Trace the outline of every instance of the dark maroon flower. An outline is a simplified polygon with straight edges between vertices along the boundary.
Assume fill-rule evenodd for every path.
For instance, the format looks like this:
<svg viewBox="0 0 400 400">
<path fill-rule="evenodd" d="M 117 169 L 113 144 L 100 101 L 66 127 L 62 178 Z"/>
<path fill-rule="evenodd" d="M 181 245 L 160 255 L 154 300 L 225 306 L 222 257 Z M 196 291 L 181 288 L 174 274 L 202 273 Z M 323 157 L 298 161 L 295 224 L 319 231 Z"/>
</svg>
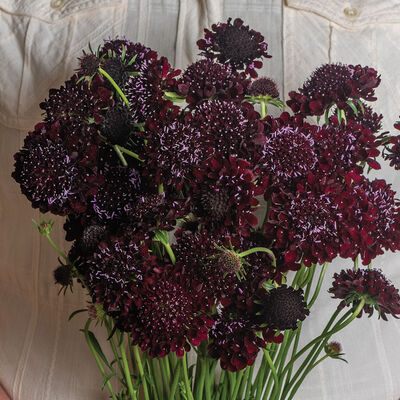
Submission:
<svg viewBox="0 0 400 400">
<path fill-rule="evenodd" d="M 314 148 L 314 141 L 311 135 L 307 131 L 303 132 L 301 128 L 293 128 L 289 126 L 285 126 L 267 135 L 266 140 L 260 161 L 260 168 L 263 173 L 267 173 L 275 183 L 286 183 L 294 179 L 307 176 L 308 173 L 313 170 L 317 162 L 317 155 Z"/>
<path fill-rule="evenodd" d="M 45 121 L 50 123 L 59 122 L 61 125 L 66 124 L 73 127 L 77 125 L 81 134 L 82 125 L 87 125 L 92 117 L 97 124 L 101 121 L 102 110 L 109 106 L 113 105 L 114 102 L 111 97 L 111 92 L 107 89 L 103 87 L 104 81 L 99 75 L 95 76 L 90 87 L 87 81 L 83 80 L 78 83 L 78 75 L 75 75 L 58 89 L 50 89 L 49 94 L 49 98 L 40 104 L 40 108 L 45 111 Z"/>
<path fill-rule="evenodd" d="M 347 99 L 364 99 L 368 101 L 375 101 L 374 90 L 380 83 L 380 78 L 374 68 L 349 65 L 339 64 L 326 64 L 316 69 L 298 92 L 293 91 L 289 93 L 290 99 L 287 103 L 294 112 L 299 112 L 305 115 L 322 115 L 326 109 L 335 103 L 341 109 L 345 108 Z"/>
<path fill-rule="evenodd" d="M 142 261 L 141 250 L 136 242 L 127 235 L 103 242 L 98 247 L 97 251 L 85 260 L 85 282 L 92 296 L 94 303 L 102 303 L 105 311 L 122 311 L 124 307 L 129 305 L 132 300 L 132 294 L 130 288 L 132 282 L 143 282 L 145 275 L 145 268 Z"/>
<path fill-rule="evenodd" d="M 176 83 L 175 91 L 182 96 L 186 96 L 186 101 L 191 107 L 196 105 L 207 99 L 217 99 L 241 102 L 244 98 L 244 94 L 249 82 L 244 75 L 233 71 L 230 65 L 219 64 L 210 59 L 204 59 L 191 64 L 184 72 L 182 76 Z"/>
<path fill-rule="evenodd" d="M 93 209 L 100 219 L 112 219 L 121 217 L 127 213 L 134 205 L 140 187 L 141 181 L 139 173 L 134 169 L 129 167 L 115 166 L 105 166 L 103 174 L 104 180 L 104 184 L 99 186 L 93 198 Z"/>
<path fill-rule="evenodd" d="M 117 144 L 125 146 L 130 136 L 133 132 L 133 123 L 131 115 L 128 108 L 122 104 L 118 104 L 113 107 L 111 107 L 106 111 L 100 130 L 103 136 L 112 144 Z"/>
<path fill-rule="evenodd" d="M 73 198 L 78 189 L 80 179 L 77 165 L 77 161 L 68 151 L 64 146 L 57 134 L 57 127 L 42 123 L 36 125 L 35 131 L 29 133 L 24 142 L 24 147 L 14 156 L 15 160 L 15 170 L 12 174 L 13 177 L 20 185 L 22 193 L 30 200 L 34 208 L 39 208 L 42 213 L 50 211 L 55 214 L 64 215 L 68 213 L 68 201 Z"/>
<path fill-rule="evenodd" d="M 255 31 L 244 25 L 242 20 L 238 18 L 234 20 L 233 25 L 231 22 L 232 18 L 229 18 L 227 23 L 220 23 L 212 25 L 212 31 L 205 29 L 205 38 L 198 41 L 197 44 L 203 55 L 209 58 L 214 58 L 223 63 L 229 63 L 234 69 L 239 70 L 243 69 L 253 77 L 258 77 L 255 68 L 262 68 L 262 62 L 256 59 L 264 57 L 268 58 L 272 57 L 267 52 L 267 45 L 264 41 L 264 37 L 260 33 Z"/>
<path fill-rule="evenodd" d="M 400 249 L 400 209 L 397 200 L 395 200 L 395 192 L 391 189 L 391 185 L 387 184 L 384 180 L 378 180 L 370 181 L 365 178 L 360 178 L 359 182 L 349 186 L 347 190 L 342 192 L 336 200 L 342 216 L 341 228 L 341 246 L 340 255 L 343 257 L 350 257 L 354 260 L 359 253 L 364 264 L 367 265 L 378 255 L 383 254 L 383 249 L 394 251 Z"/>
<path fill-rule="evenodd" d="M 148 136 L 146 148 L 147 166 L 147 174 L 154 174 L 156 183 L 164 183 L 168 184 L 175 183 L 180 188 L 185 180 L 189 178 L 192 170 L 197 167 L 207 156 L 204 150 L 203 140 L 200 129 L 193 124 L 183 123 L 177 120 L 163 127 Z"/>
<path fill-rule="evenodd" d="M 55 283 L 60 285 L 64 287 L 68 287 L 68 286 L 72 285 L 72 269 L 70 265 L 60 265 L 55 269 L 53 273 L 55 281 Z"/>
<path fill-rule="evenodd" d="M 146 279 L 142 284 L 135 286 L 134 300 L 136 308 L 136 315 L 131 332 L 133 343 L 139 345 L 143 351 L 149 350 L 149 357 L 163 357 L 172 351 L 180 357 L 190 349 L 190 344 L 197 346 L 207 338 L 209 328 L 213 325 L 213 321 L 208 315 L 209 305 L 197 288 L 192 285 L 189 278 L 181 267 L 177 265 L 160 265 L 155 269 L 156 273 L 150 279 Z"/>
<path fill-rule="evenodd" d="M 283 285 L 268 291 L 264 290 L 258 292 L 260 295 L 256 304 L 259 308 L 258 315 L 259 319 L 270 328 L 274 328 L 280 330 L 290 329 L 295 330 L 299 321 L 303 321 L 309 314 L 309 310 L 307 309 L 307 305 L 304 300 L 302 289 L 296 290 L 294 288 Z"/>
<path fill-rule="evenodd" d="M 358 115 L 356 115 L 351 107 L 347 105 L 344 109 L 347 119 L 353 120 L 359 124 L 365 129 L 369 129 L 372 133 L 376 133 L 381 130 L 382 126 L 382 122 L 381 121 L 383 117 L 382 114 L 378 114 L 374 112 L 372 108 L 362 101 L 363 107 L 362 109 L 359 103 L 355 102 L 354 106 L 357 109 Z"/>
<path fill-rule="evenodd" d="M 384 158 L 389 161 L 390 161 L 390 166 L 394 167 L 394 169 L 399 170 L 400 168 L 400 135 L 389 138 L 391 139 L 389 140 L 390 147 L 386 147 L 384 154 Z"/>
<path fill-rule="evenodd" d="M 226 369 L 233 372 L 246 368 L 248 366 L 253 365 L 260 348 L 264 348 L 266 345 L 265 340 L 257 336 L 254 330 L 254 324 L 244 313 L 239 313 L 235 310 L 230 308 L 224 308 L 218 314 L 215 319 L 215 325 L 210 331 L 209 335 L 210 341 L 208 348 L 209 353 L 211 357 L 220 360 L 221 369 Z"/>
<path fill-rule="evenodd" d="M 316 151 L 319 157 L 319 168 L 328 174 L 336 172 L 343 176 L 350 170 L 357 169 L 357 165 L 362 162 L 367 163 L 372 169 L 380 169 L 380 165 L 375 159 L 381 152 L 377 149 L 381 142 L 368 128 L 364 128 L 359 124 L 353 121 L 349 120 L 347 124 L 338 125 L 336 120 L 332 120 L 330 125 L 324 125 L 316 130 L 313 135 Z"/>
<path fill-rule="evenodd" d="M 226 158 L 214 157 L 206 162 L 203 167 L 193 171 L 196 179 L 190 182 L 191 188 L 191 195 L 193 199 L 193 211 L 207 229 L 224 231 L 227 230 L 235 231 L 243 235 L 247 235 L 251 227 L 257 225 L 257 219 L 253 213 L 258 205 L 257 196 L 263 193 L 264 189 L 261 184 L 255 184 L 255 176 L 250 163 L 244 160 L 232 157 Z"/>
<path fill-rule="evenodd" d="M 265 225 L 266 236 L 271 240 L 275 239 L 275 248 L 284 250 L 285 261 L 289 263 L 301 261 L 308 266 L 314 263 L 330 262 L 339 254 L 339 222 L 341 218 L 341 213 L 339 207 L 335 202 L 336 196 L 343 190 L 342 186 L 334 181 L 328 180 L 324 177 L 309 174 L 307 180 L 297 184 L 297 188 L 295 192 L 286 191 L 282 188 L 280 193 L 274 193 L 271 199 L 272 203 L 268 221 Z"/>
<path fill-rule="evenodd" d="M 193 118 L 191 123 L 199 128 L 202 134 L 205 149 L 202 151 L 209 157 L 215 153 L 224 157 L 233 156 L 243 158 L 248 161 L 251 161 L 257 157 L 257 152 L 261 150 L 259 139 L 262 135 L 263 125 L 259 122 L 258 115 L 250 104 L 246 107 L 235 104 L 231 102 L 217 100 L 202 103 L 193 110 Z"/>
<path fill-rule="evenodd" d="M 267 96 L 267 95 L 273 98 L 278 98 L 279 96 L 279 90 L 277 85 L 276 82 L 269 78 L 265 77 L 261 77 L 253 81 L 251 85 L 248 90 L 248 94 L 252 96 Z"/>
<path fill-rule="evenodd" d="M 160 113 L 173 106 L 172 102 L 164 98 L 164 90 L 168 90 L 175 85 L 174 79 L 181 72 L 178 70 L 173 70 L 165 57 L 152 62 L 146 62 L 141 65 L 138 76 L 131 76 L 124 89 L 124 90 L 129 101 L 135 122 L 145 122 L 147 118 L 157 118 Z"/>
<path fill-rule="evenodd" d="M 92 54 L 85 54 L 84 56 L 79 59 L 80 63 L 78 73 L 80 75 L 89 76 L 89 77 L 97 73 L 100 65 L 100 61 L 98 57 L 96 55 Z"/>
<path fill-rule="evenodd" d="M 361 317 L 363 311 L 370 316 L 373 314 L 374 309 L 378 311 L 380 317 L 387 321 L 387 313 L 398 319 L 400 312 L 400 301 L 399 290 L 395 288 L 387 278 L 382 274 L 381 270 L 373 269 L 348 269 L 334 274 L 334 281 L 328 292 L 333 294 L 333 298 L 343 299 L 337 308 L 340 309 L 350 305 L 357 306 L 361 299 L 365 300 L 365 304 L 358 317 Z"/>
</svg>

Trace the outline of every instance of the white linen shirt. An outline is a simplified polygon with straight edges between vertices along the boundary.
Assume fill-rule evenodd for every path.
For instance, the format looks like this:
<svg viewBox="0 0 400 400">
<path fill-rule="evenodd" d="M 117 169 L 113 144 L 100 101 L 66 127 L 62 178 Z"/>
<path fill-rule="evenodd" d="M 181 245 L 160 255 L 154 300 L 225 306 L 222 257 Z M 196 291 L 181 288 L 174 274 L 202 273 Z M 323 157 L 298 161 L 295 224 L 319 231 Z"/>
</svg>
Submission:
<svg viewBox="0 0 400 400">
<path fill-rule="evenodd" d="M 291 90 L 297 90 L 314 69 L 324 63 L 337 62 L 367 65 L 377 69 L 383 80 L 377 91 L 378 101 L 371 105 L 384 115 L 384 129 L 391 130 L 400 113 L 400 2 L 395 0 L 329 0 L 289 0 L 284 4 L 279 0 L 19 0 L 0 0 L 0 310 L 0 382 L 14 400 L 90 400 L 107 399 L 107 393 L 100 390 L 102 378 L 79 329 L 84 325 L 84 317 L 79 315 L 67 323 L 70 313 L 86 304 L 87 299 L 83 291 L 77 287 L 65 296 L 58 296 L 52 273 L 57 264 L 57 255 L 46 240 L 34 229 L 30 219 L 39 219 L 39 214 L 20 193 L 19 187 L 10 177 L 13 167 L 13 154 L 19 150 L 27 133 L 42 118 L 38 104 L 48 96 L 48 89 L 58 87 L 73 74 L 79 56 L 89 41 L 95 49 L 105 38 L 123 36 L 133 41 L 138 41 L 166 56 L 175 67 L 183 68 L 196 59 L 199 52 L 195 44 L 205 28 L 216 22 L 238 17 L 265 36 L 272 59 L 265 60 L 260 74 L 273 78 L 279 85 L 283 98 Z M 391 318 L 388 323 L 374 317 L 357 320 L 333 338 L 341 342 L 349 364 L 330 359 L 319 365 L 304 382 L 295 399 L 302 400 L 397 400 L 400 396 L 400 322 Z M 338 303 L 327 294 L 333 272 L 352 265 L 350 260 L 337 260 L 330 266 L 320 296 L 303 325 L 303 344 L 318 335 Z M 372 262 L 374 267 L 381 267 L 396 286 L 400 287 L 400 254 L 387 253 Z M 384 165 L 375 175 L 393 183 L 393 188 L 400 192 L 400 173 Z M 63 248 L 69 246 L 63 241 L 62 218 L 55 218 L 54 240 Z M 97 333 L 105 341 L 100 329 Z"/>
</svg>

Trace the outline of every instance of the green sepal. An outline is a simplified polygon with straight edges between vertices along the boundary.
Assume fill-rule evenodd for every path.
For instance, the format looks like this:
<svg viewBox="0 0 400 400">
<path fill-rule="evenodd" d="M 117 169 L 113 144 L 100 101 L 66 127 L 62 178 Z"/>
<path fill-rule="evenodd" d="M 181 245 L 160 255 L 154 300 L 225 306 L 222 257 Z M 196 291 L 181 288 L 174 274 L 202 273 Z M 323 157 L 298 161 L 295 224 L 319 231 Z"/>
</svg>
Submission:
<svg viewBox="0 0 400 400">
<path fill-rule="evenodd" d="M 87 309 L 81 309 L 77 310 L 71 313 L 69 317 L 68 316 L 68 321 L 70 321 L 73 317 L 79 313 L 86 311 L 87 313 Z"/>
<path fill-rule="evenodd" d="M 347 100 L 346 103 L 352 110 L 356 117 L 358 116 L 358 112 L 357 108 L 353 102 L 352 100 Z"/>
</svg>

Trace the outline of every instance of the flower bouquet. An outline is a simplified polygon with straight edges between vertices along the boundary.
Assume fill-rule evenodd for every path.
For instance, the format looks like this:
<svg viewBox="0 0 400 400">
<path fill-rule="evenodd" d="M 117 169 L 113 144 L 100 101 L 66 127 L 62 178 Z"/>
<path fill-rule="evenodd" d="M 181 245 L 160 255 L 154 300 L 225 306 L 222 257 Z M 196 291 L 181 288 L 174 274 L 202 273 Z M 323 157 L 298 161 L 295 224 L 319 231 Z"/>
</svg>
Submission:
<svg viewBox="0 0 400 400">
<path fill-rule="evenodd" d="M 400 208 L 390 184 L 381 179 L 367 179 L 368 170 L 380 168 L 376 159 L 381 153 L 396 168 L 400 168 L 400 136 L 380 133 L 382 116 L 375 113 L 364 101 L 372 101 L 381 78 L 374 69 L 358 65 L 326 64 L 314 71 L 301 89 L 289 93 L 289 111 L 273 118 L 267 108 L 283 109 L 276 83 L 268 77 L 257 77 L 263 58 L 270 58 L 263 36 L 238 19 L 214 25 L 198 43 L 201 58 L 181 72 L 172 68 L 167 59 L 144 45 L 120 38 L 107 40 L 95 51 L 84 52 L 74 75 L 60 89 L 51 89 L 47 100 L 40 104 L 44 117 L 26 137 L 23 148 L 16 154 L 13 176 L 34 208 L 65 217 L 66 240 L 74 243 L 66 253 L 51 239 L 52 221 L 44 219 L 35 222 L 40 233 L 46 236 L 59 255 L 59 264 L 53 275 L 64 294 L 75 282 L 87 290 L 89 306 L 70 315 L 86 312 L 87 321 L 82 330 L 112 399 L 257 400 L 291 400 L 309 372 L 326 358 L 344 359 L 340 344 L 330 338 L 360 315 L 376 313 L 383 319 L 400 314 L 400 294 L 379 269 L 371 268 L 371 261 L 385 250 L 400 250 Z M 309 315 L 321 289 L 328 263 L 338 256 L 351 260 L 351 267 L 336 274 L 329 292 L 341 302 L 323 329 L 307 345 L 299 346 L 303 320 Z M 90 327 L 94 322 L 106 328 L 111 351 L 105 353 Z M 253 366 L 260 353 L 260 368 Z"/>
</svg>

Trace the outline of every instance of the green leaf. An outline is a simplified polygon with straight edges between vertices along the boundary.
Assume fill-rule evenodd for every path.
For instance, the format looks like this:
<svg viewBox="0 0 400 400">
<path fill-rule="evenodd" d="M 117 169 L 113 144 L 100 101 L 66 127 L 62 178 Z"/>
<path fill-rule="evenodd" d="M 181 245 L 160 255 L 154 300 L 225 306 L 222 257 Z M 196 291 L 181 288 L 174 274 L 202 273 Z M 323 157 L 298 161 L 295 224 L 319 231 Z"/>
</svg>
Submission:
<svg viewBox="0 0 400 400">
<path fill-rule="evenodd" d="M 341 125 L 342 120 L 342 116 L 341 111 L 338 107 L 337 109 L 336 112 L 338 120 L 339 125 Z"/>
<path fill-rule="evenodd" d="M 69 322 L 73 317 L 79 313 L 84 312 L 86 311 L 87 313 L 87 309 L 79 309 L 71 313 L 68 319 Z"/>
<path fill-rule="evenodd" d="M 112 370 L 113 369 L 111 365 L 110 365 L 103 352 L 100 345 L 97 340 L 93 332 L 92 331 L 88 331 L 88 341 L 89 339 L 91 343 L 96 352 L 107 366 Z"/>
<path fill-rule="evenodd" d="M 101 387 L 101 390 L 104 390 L 104 388 L 109 380 L 114 376 L 116 376 L 116 372 L 115 371 L 109 375 L 107 375 L 104 379 L 103 383 Z"/>
<path fill-rule="evenodd" d="M 352 100 L 347 100 L 346 102 L 352 110 L 356 117 L 358 116 L 358 112 L 357 108 L 353 102 Z"/>
<path fill-rule="evenodd" d="M 360 106 L 361 110 L 361 111 L 364 115 L 365 111 L 364 106 L 361 100 L 359 99 L 355 99 Z"/>
<path fill-rule="evenodd" d="M 127 66 L 128 66 L 132 65 L 135 60 L 136 60 L 137 56 L 137 54 L 135 54 L 128 63 Z"/>
</svg>

